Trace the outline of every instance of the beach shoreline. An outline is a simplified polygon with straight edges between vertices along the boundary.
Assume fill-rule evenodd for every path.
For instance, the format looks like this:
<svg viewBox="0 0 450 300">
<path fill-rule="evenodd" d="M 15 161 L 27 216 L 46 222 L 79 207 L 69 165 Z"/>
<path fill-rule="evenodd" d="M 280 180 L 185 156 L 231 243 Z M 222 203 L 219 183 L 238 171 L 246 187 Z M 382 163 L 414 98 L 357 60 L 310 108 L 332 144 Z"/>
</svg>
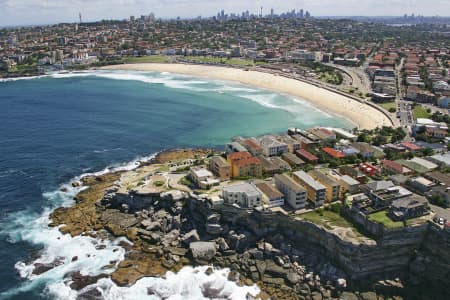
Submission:
<svg viewBox="0 0 450 300">
<path fill-rule="evenodd" d="M 278 93 L 285 94 L 307 101 L 310 104 L 322 110 L 342 117 L 358 125 L 359 129 L 372 129 L 383 126 L 392 126 L 391 120 L 380 110 L 367 104 L 334 92 L 303 81 L 258 71 L 226 67 L 184 64 L 142 63 L 137 64 L 127 64 L 106 66 L 99 69 L 104 70 L 148 71 L 162 72 L 166 72 L 200 77 L 204 77 L 215 80 L 220 80 L 236 82 L 242 84 L 273 91 Z"/>
</svg>

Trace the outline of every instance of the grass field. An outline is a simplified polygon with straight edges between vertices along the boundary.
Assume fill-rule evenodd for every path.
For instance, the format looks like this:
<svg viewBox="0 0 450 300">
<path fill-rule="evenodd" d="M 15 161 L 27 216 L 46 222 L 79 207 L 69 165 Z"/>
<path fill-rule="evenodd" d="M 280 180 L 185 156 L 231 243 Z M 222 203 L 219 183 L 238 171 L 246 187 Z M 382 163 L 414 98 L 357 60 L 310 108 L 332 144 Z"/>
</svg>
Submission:
<svg viewBox="0 0 450 300">
<path fill-rule="evenodd" d="M 384 103 L 379 103 L 378 105 L 389 111 L 389 109 L 393 108 L 393 109 L 397 110 L 397 107 L 396 102 L 388 102 Z"/>
<path fill-rule="evenodd" d="M 171 61 L 170 57 L 166 56 L 158 55 L 152 55 L 152 56 L 132 57 L 126 57 L 121 60 L 125 63 L 166 63 Z"/>
<path fill-rule="evenodd" d="M 330 210 L 322 209 L 318 209 L 313 211 L 298 215 L 296 216 L 302 219 L 313 223 L 319 225 L 321 225 L 328 229 L 332 229 L 334 227 L 338 227 L 349 228 L 354 231 L 356 235 L 361 236 L 361 234 L 352 224 L 339 214 Z"/>
<path fill-rule="evenodd" d="M 403 222 L 395 222 L 390 219 L 387 215 L 387 211 L 385 210 L 372 214 L 370 214 L 368 218 L 369 218 L 369 220 L 383 224 L 386 228 L 399 228 L 404 226 Z"/>
<path fill-rule="evenodd" d="M 257 62 L 256 63 L 252 60 L 247 59 L 243 59 L 231 58 L 232 59 L 213 57 L 185 57 L 184 59 L 191 62 L 198 63 L 222 64 L 225 64 L 239 66 L 254 66 L 262 63 Z"/>
<path fill-rule="evenodd" d="M 416 105 L 413 110 L 414 117 L 417 119 L 418 118 L 427 118 L 431 117 L 431 113 L 429 113 L 428 114 L 427 109 L 420 105 Z"/>
</svg>

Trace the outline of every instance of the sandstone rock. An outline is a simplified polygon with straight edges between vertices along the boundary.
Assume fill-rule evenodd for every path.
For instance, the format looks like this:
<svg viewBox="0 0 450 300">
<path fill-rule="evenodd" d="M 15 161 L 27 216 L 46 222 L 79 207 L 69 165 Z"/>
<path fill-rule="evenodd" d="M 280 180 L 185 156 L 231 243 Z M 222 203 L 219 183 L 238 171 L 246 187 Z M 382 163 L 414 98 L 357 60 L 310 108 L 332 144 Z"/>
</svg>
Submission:
<svg viewBox="0 0 450 300">
<path fill-rule="evenodd" d="M 175 265 L 176 264 L 175 262 L 171 260 L 167 260 L 163 259 L 161 264 L 166 268 L 168 269 L 172 269 Z"/>
<path fill-rule="evenodd" d="M 193 242 L 199 241 L 200 239 L 199 235 L 198 234 L 196 229 L 192 230 L 183 236 L 182 241 L 185 245 L 188 245 Z"/>
<path fill-rule="evenodd" d="M 168 252 L 174 255 L 183 256 L 185 256 L 188 250 L 184 248 L 174 247 L 169 247 L 166 249 L 164 249 Z"/>
<path fill-rule="evenodd" d="M 216 241 L 217 245 L 218 243 L 219 249 L 219 250 L 223 252 L 224 251 L 229 250 L 229 246 L 225 240 L 224 238 L 220 238 L 216 239 Z"/>
<path fill-rule="evenodd" d="M 286 277 L 289 272 L 289 270 L 285 269 L 282 267 L 278 265 L 272 260 L 265 260 L 266 266 L 265 273 L 267 273 L 271 274 L 275 276 Z"/>
<path fill-rule="evenodd" d="M 153 233 L 151 232 L 150 231 L 139 228 L 137 228 L 136 231 L 137 235 L 144 235 L 149 236 Z"/>
<path fill-rule="evenodd" d="M 72 187 L 79 187 L 80 185 L 80 183 L 76 181 L 75 181 L 71 183 Z"/>
<path fill-rule="evenodd" d="M 377 300 L 378 298 L 375 292 L 369 292 L 371 291 L 367 292 L 360 293 L 360 298 L 364 300 Z"/>
<path fill-rule="evenodd" d="M 198 241 L 196 242 L 192 242 L 189 244 L 189 248 L 191 252 L 194 259 L 204 261 L 209 261 L 215 256 L 216 252 L 216 246 L 214 242 L 202 242 Z"/>
<path fill-rule="evenodd" d="M 229 236 L 229 241 L 231 248 L 232 248 L 239 252 L 240 251 L 244 250 L 246 248 L 248 241 L 247 237 L 244 233 L 238 234 L 232 231 L 230 231 Z"/>
<path fill-rule="evenodd" d="M 358 297 L 354 294 L 350 292 L 343 292 L 340 296 L 339 300 L 358 300 Z"/>
<path fill-rule="evenodd" d="M 313 292 L 311 295 L 311 299 L 314 300 L 322 300 L 323 298 L 321 293 L 317 292 Z"/>
<path fill-rule="evenodd" d="M 72 274 L 72 282 L 69 287 L 75 290 L 80 290 L 89 285 L 96 283 L 99 279 L 103 278 L 107 278 L 109 276 L 106 274 L 102 274 L 95 276 L 84 276 L 79 272 L 77 272 Z"/>
<path fill-rule="evenodd" d="M 276 278 L 265 276 L 262 279 L 263 282 L 268 284 L 272 284 L 280 286 L 284 285 L 284 279 L 282 278 Z"/>
<path fill-rule="evenodd" d="M 279 266 L 283 266 L 285 263 L 284 261 L 280 256 L 276 256 L 274 260 L 276 264 L 277 263 Z"/>
<path fill-rule="evenodd" d="M 259 260 L 263 259 L 263 252 L 255 248 L 248 250 L 248 254 L 249 252 L 253 258 Z"/>
<path fill-rule="evenodd" d="M 290 284 L 294 285 L 301 281 L 302 279 L 302 277 L 297 273 L 292 271 L 288 273 L 286 278 Z"/>
<path fill-rule="evenodd" d="M 264 275 L 266 269 L 266 265 L 265 261 L 263 261 L 257 260 L 256 262 L 256 266 L 261 277 Z"/>
<path fill-rule="evenodd" d="M 186 198 L 186 194 L 184 192 L 176 190 L 172 190 L 164 193 L 161 193 L 161 198 L 166 199 L 172 200 L 174 201 L 178 201 L 183 199 Z"/>
<path fill-rule="evenodd" d="M 35 275 L 39 275 L 44 273 L 54 268 L 63 264 L 64 263 L 64 259 L 60 257 L 57 257 L 53 262 L 49 263 L 36 263 L 34 264 L 34 268 L 32 273 Z"/>
<path fill-rule="evenodd" d="M 207 223 L 206 226 L 206 232 L 212 235 L 216 235 L 216 236 L 222 233 L 223 230 L 221 226 L 222 225 L 216 224 Z"/>
<path fill-rule="evenodd" d="M 173 242 L 177 240 L 180 234 L 181 233 L 177 230 L 173 230 L 167 234 L 162 236 L 161 239 L 161 244 L 162 244 L 167 247 L 171 245 L 172 243 Z"/>
<path fill-rule="evenodd" d="M 309 296 L 311 294 L 310 287 L 306 284 L 301 284 L 297 286 L 296 286 L 295 290 L 297 290 L 295 291 L 301 295 L 305 296 Z"/>
<path fill-rule="evenodd" d="M 161 228 L 161 224 L 158 222 L 152 221 L 148 219 L 141 221 L 142 228 L 143 226 L 146 230 L 151 231 L 160 230 Z"/>
<path fill-rule="evenodd" d="M 171 228 L 169 229 L 180 229 L 181 225 L 181 215 L 177 215 L 173 217 L 171 223 Z"/>
<path fill-rule="evenodd" d="M 155 213 L 155 218 L 158 219 L 162 219 L 167 217 L 168 215 L 168 213 L 163 209 L 159 210 L 159 211 Z"/>
<path fill-rule="evenodd" d="M 218 224 L 220 221 L 221 215 L 219 214 L 214 213 L 214 214 L 209 215 L 207 218 L 208 223 Z"/>
</svg>

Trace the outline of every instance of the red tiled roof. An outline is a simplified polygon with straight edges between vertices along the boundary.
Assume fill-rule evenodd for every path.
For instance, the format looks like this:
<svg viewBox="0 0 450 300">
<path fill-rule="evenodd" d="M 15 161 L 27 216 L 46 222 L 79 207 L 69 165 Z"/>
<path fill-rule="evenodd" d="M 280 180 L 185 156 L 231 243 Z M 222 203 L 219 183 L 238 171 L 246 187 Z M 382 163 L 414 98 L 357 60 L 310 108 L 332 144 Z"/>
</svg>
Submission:
<svg viewBox="0 0 450 300">
<path fill-rule="evenodd" d="M 412 151 L 416 151 L 421 149 L 423 148 L 412 143 L 406 142 L 402 142 L 401 145 Z"/>
<path fill-rule="evenodd" d="M 255 157 L 249 157 L 251 158 L 246 158 L 237 160 L 233 162 L 234 165 L 239 167 L 251 165 L 261 165 L 261 162 Z"/>
<path fill-rule="evenodd" d="M 256 142 L 251 139 L 246 139 L 244 142 L 247 147 L 257 150 L 261 149 L 261 148 Z"/>
<path fill-rule="evenodd" d="M 231 161 L 244 159 L 252 157 L 252 156 L 249 152 L 245 151 L 241 151 L 243 152 L 236 152 L 232 153 L 227 156 L 227 160 Z"/>
<path fill-rule="evenodd" d="M 341 158 L 345 157 L 344 153 L 342 153 L 342 152 L 332 148 L 324 147 L 326 148 L 322 148 L 322 151 L 335 158 Z"/>
<path fill-rule="evenodd" d="M 403 166 L 401 164 L 394 161 L 388 160 L 383 160 L 383 166 L 384 168 L 388 168 L 392 170 L 394 170 L 399 173 L 403 173 Z"/>
<path fill-rule="evenodd" d="M 318 160 L 318 157 L 317 157 L 311 153 L 303 149 L 299 149 L 301 150 L 297 150 L 296 152 L 303 157 L 310 161 L 314 161 Z"/>
</svg>

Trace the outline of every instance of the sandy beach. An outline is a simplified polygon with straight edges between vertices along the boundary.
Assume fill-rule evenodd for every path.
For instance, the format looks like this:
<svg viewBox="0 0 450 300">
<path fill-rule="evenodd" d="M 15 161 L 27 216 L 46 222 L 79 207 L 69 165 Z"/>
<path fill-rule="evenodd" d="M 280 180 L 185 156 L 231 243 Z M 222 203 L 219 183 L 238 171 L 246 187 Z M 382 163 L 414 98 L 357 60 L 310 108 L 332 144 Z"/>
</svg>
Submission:
<svg viewBox="0 0 450 300">
<path fill-rule="evenodd" d="M 144 63 L 142 64 L 135 64 L 115 65 L 103 67 L 102 69 L 117 70 L 152 71 L 175 73 L 228 81 L 235 81 L 243 84 L 274 91 L 279 93 L 292 95 L 293 97 L 304 99 L 320 109 L 343 117 L 357 124 L 360 129 L 371 129 L 382 126 L 393 126 L 388 117 L 380 111 L 366 104 L 357 101 L 353 99 L 313 85 L 297 80 L 284 77 L 256 71 L 246 71 L 241 69 L 213 66 L 178 64 L 168 64 Z"/>
</svg>

